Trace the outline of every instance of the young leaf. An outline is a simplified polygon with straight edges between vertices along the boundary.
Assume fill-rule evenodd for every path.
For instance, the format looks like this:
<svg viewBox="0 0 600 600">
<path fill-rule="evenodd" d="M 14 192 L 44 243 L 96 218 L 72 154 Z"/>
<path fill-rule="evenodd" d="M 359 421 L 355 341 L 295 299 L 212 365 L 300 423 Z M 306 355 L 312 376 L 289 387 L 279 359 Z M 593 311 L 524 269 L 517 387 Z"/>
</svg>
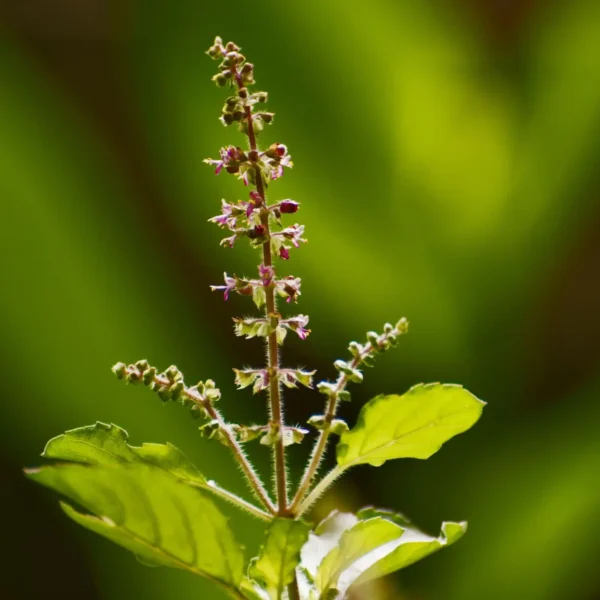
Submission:
<svg viewBox="0 0 600 600">
<path fill-rule="evenodd" d="M 309 535 L 309 539 L 303 547 L 301 551 L 301 565 L 305 572 L 312 582 L 316 579 L 318 568 L 321 563 L 327 554 L 337 546 L 340 538 L 344 532 L 354 526 L 358 521 L 357 516 L 351 513 L 341 513 L 334 510 Z"/>
<path fill-rule="evenodd" d="M 42 456 L 59 460 L 75 462 L 93 465 L 117 465 L 125 463 L 133 463 L 138 464 L 149 463 L 192 485 L 196 484 L 202 486 L 206 484 L 206 480 L 193 464 L 189 461 L 181 451 L 169 443 L 165 444 L 146 443 L 138 447 L 129 445 L 127 432 L 114 424 L 110 425 L 98 422 L 94 425 L 82 427 L 68 431 L 50 440 L 43 451 Z"/>
<path fill-rule="evenodd" d="M 438 451 L 444 442 L 469 429 L 480 417 L 485 403 L 460 386 L 435 383 L 416 385 L 403 395 L 378 396 L 366 404 L 362 409 L 355 427 L 342 435 L 337 447 L 337 463 L 345 468 L 355 465 L 367 463 L 376 467 L 393 458 L 413 458 L 426 459 Z"/>
<path fill-rule="evenodd" d="M 465 534 L 467 527 L 467 522 L 443 522 L 440 537 L 434 538 L 414 529 L 407 529 L 403 535 L 397 540 L 390 542 L 379 548 L 355 563 L 352 568 L 354 580 L 349 584 L 353 587 L 379 577 L 392 573 L 412 564 L 433 553 L 458 541 Z"/>
<path fill-rule="evenodd" d="M 429 536 L 409 525 L 408 520 L 403 515 L 369 507 L 360 511 L 357 516 L 362 518 L 341 535 L 336 536 L 335 543 L 327 555 L 320 563 L 317 573 L 316 586 L 323 599 L 327 593 L 335 591 L 340 594 L 345 594 L 350 588 L 401 569 L 460 539 L 466 530 L 466 523 L 442 523 L 442 534 L 437 538 Z M 305 546 L 302 553 L 304 559 L 305 549 L 311 544 L 312 539 Z"/>
<path fill-rule="evenodd" d="M 209 498 L 197 489 L 183 483 L 159 467 L 149 464 L 127 464 L 100 466 L 84 464 L 63 463 L 27 471 L 29 478 L 66 496 L 92 514 L 82 514 L 68 505 L 62 505 L 65 512 L 78 523 L 95 532 L 132 551 L 146 562 L 183 569 L 208 578 L 224 587 L 237 598 L 242 595 L 236 591 L 243 577 L 244 556 L 233 536 L 226 519 Z"/>
<path fill-rule="evenodd" d="M 389 520 L 377 517 L 366 521 L 360 521 L 341 535 L 337 544 L 322 561 L 317 572 L 316 585 L 320 593 L 324 593 L 331 589 L 338 589 L 338 581 L 341 575 L 359 559 L 386 543 L 399 538 L 404 530 Z"/>
<path fill-rule="evenodd" d="M 265 586 L 271 600 L 281 600 L 285 589 L 293 580 L 295 569 L 300 561 L 300 552 L 308 537 L 310 527 L 303 522 L 290 519 L 282 519 L 278 518 L 273 521 L 267 530 L 266 539 L 258 557 L 250 564 L 249 573 L 250 577 L 256 580 Z"/>
</svg>

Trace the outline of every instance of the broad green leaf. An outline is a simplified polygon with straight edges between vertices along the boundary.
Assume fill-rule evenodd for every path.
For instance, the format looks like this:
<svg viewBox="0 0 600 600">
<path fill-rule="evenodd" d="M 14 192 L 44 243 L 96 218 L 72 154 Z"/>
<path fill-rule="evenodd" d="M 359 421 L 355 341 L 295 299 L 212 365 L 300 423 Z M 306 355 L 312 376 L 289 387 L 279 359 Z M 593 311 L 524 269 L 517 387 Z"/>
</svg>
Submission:
<svg viewBox="0 0 600 600">
<path fill-rule="evenodd" d="M 459 385 L 433 383 L 417 385 L 401 396 L 397 395 L 379 396 L 370 401 L 362 408 L 356 426 L 348 432 L 343 433 L 337 446 L 337 463 L 344 468 L 365 463 L 378 467 L 388 460 L 398 458 L 414 458 L 425 459 L 437 452 L 444 442 L 469 429 L 480 417 L 485 404 Z"/>
<path fill-rule="evenodd" d="M 399 539 L 390 542 L 381 547 L 376 549 L 370 554 L 363 557 L 352 566 L 352 581 L 347 583 L 353 586 L 381 577 L 406 567 L 437 551 L 458 541 L 465 534 L 467 527 L 467 523 L 443 522 L 440 536 L 436 538 L 431 537 L 415 529 L 407 529 Z"/>
<path fill-rule="evenodd" d="M 337 589 L 340 576 L 359 559 L 387 543 L 400 537 L 404 531 L 401 527 L 386 519 L 378 517 L 364 521 L 360 521 L 341 535 L 337 544 L 322 561 L 318 569 L 316 579 L 316 586 L 320 593 L 324 593 L 331 589 Z"/>
<path fill-rule="evenodd" d="M 170 443 L 162 444 L 146 443 L 139 447 L 128 445 L 128 433 L 118 426 L 98 422 L 94 425 L 71 430 L 50 440 L 47 444 L 42 455 L 47 458 L 83 463 L 93 465 L 117 465 L 127 463 L 141 464 L 149 463 L 166 471 L 177 478 L 202 486 L 206 485 L 206 480 L 191 462 L 187 459 L 183 453 Z"/>
<path fill-rule="evenodd" d="M 63 463 L 26 471 L 30 478 L 66 496 L 92 514 L 83 514 L 64 504 L 64 511 L 78 523 L 132 551 L 146 563 L 157 564 L 183 569 L 208 578 L 224 587 L 233 597 L 242 598 L 241 592 L 236 591 L 243 577 L 244 556 L 233 536 L 225 517 L 201 491 L 184 483 L 155 465 L 141 462 L 105 465 Z"/>
<path fill-rule="evenodd" d="M 267 531 L 266 540 L 257 559 L 252 562 L 249 569 L 249 576 L 265 586 L 270 600 L 279 600 L 283 597 L 283 593 L 286 588 L 293 580 L 295 569 L 300 561 L 300 552 L 308 537 L 310 527 L 302 522 L 289 519 L 275 519 L 270 525 Z"/>
</svg>

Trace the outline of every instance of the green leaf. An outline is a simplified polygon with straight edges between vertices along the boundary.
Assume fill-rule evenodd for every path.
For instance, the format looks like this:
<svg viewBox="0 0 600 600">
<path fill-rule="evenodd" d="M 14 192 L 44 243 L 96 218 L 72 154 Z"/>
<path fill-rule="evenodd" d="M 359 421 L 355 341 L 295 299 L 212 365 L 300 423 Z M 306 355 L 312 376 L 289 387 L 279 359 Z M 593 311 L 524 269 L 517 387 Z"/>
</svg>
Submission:
<svg viewBox="0 0 600 600">
<path fill-rule="evenodd" d="M 359 510 L 356 514 L 359 520 L 368 520 L 377 517 L 381 517 L 391 521 L 403 528 L 411 528 L 415 529 L 410 519 L 401 513 L 398 513 L 390 510 L 377 508 L 370 506 Z"/>
<path fill-rule="evenodd" d="M 438 538 L 429 536 L 413 527 L 403 515 L 384 510 L 368 507 L 358 512 L 357 516 L 345 514 L 334 514 L 321 524 L 302 551 L 302 565 L 311 576 L 317 563 L 315 584 L 322 600 L 335 591 L 343 596 L 350 588 L 401 569 L 458 540 L 466 531 L 467 523 L 442 523 L 442 532 Z M 323 549 L 328 552 L 323 559 Z"/>
<path fill-rule="evenodd" d="M 370 556 L 365 556 L 360 562 L 353 565 L 353 570 L 360 573 L 350 585 L 355 586 L 386 575 L 404 568 L 439 550 L 456 542 L 463 536 L 467 528 L 467 523 L 443 522 L 440 536 L 436 538 L 427 535 L 415 529 L 407 529 L 399 539 L 391 542 L 373 551 Z"/>
<path fill-rule="evenodd" d="M 31 479 L 64 495 L 93 514 L 82 514 L 66 504 L 62 505 L 66 513 L 77 522 L 87 528 L 134 552 L 143 562 L 179 568 L 208 578 L 221 585 L 235 597 L 242 598 L 236 590 L 243 577 L 244 556 L 233 536 L 225 517 L 201 491 L 184 483 L 160 467 L 146 463 L 128 463 L 97 466 L 86 464 L 63 463 L 26 471 Z"/>
<path fill-rule="evenodd" d="M 117 465 L 127 463 L 149 463 L 168 472 L 172 475 L 189 483 L 202 486 L 206 485 L 206 480 L 197 468 L 187 459 L 183 453 L 170 443 L 164 444 L 146 443 L 138 447 L 129 445 L 127 432 L 114 424 L 110 425 L 98 422 L 94 425 L 70 430 L 50 440 L 42 453 L 43 457 L 94 465 Z"/>
<path fill-rule="evenodd" d="M 247 577 L 245 577 L 242 581 L 240 585 L 240 590 L 245 598 L 248 600 L 271 600 L 268 592 L 261 587 L 254 581 Z"/>
<path fill-rule="evenodd" d="M 308 537 L 310 527 L 303 522 L 290 519 L 282 519 L 278 518 L 273 521 L 267 530 L 266 539 L 258 557 L 250 565 L 249 576 L 265 586 L 271 600 L 280 600 L 286 588 L 293 580 L 295 569 L 300 561 L 300 552 Z"/>
<path fill-rule="evenodd" d="M 340 576 L 359 559 L 386 543 L 399 538 L 404 530 L 389 520 L 378 517 L 365 521 L 360 521 L 341 535 L 337 544 L 327 555 L 321 563 L 318 569 L 316 579 L 316 585 L 319 592 L 324 593 L 331 589 L 337 589 Z"/>
<path fill-rule="evenodd" d="M 413 458 L 426 459 L 438 451 L 444 442 L 469 429 L 480 417 L 485 403 L 460 386 L 436 383 L 417 385 L 401 396 L 397 395 L 379 396 L 370 401 L 362 408 L 356 426 L 350 431 L 343 433 L 337 447 L 337 461 L 340 466 L 347 468 L 351 466 L 367 463 L 378 467 L 388 460 L 398 458 Z"/>
<path fill-rule="evenodd" d="M 301 554 L 301 565 L 312 582 L 316 579 L 318 568 L 321 563 L 327 554 L 337 546 L 340 538 L 344 532 L 354 526 L 358 521 L 357 516 L 351 513 L 341 513 L 334 509 L 323 521 L 321 521 L 312 533 L 309 534 L 309 539 L 302 549 Z"/>
</svg>

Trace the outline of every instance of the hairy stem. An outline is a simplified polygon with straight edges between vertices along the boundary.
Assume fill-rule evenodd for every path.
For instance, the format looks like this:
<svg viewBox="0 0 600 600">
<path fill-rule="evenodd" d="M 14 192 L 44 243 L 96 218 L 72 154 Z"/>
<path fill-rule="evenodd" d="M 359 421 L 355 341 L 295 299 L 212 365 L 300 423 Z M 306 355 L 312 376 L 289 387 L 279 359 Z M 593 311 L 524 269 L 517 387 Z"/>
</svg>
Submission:
<svg viewBox="0 0 600 600">
<path fill-rule="evenodd" d="M 234 435 L 218 410 L 203 396 L 196 390 L 186 387 L 183 391 L 183 393 L 205 411 L 212 419 L 217 421 L 220 429 L 223 434 L 226 445 L 230 448 L 236 460 L 244 473 L 249 484 L 258 499 L 271 514 L 275 514 L 277 511 L 253 466 L 252 466 Z M 154 377 L 154 382 L 161 386 L 169 386 L 171 382 L 166 378 L 158 375 Z"/>
<path fill-rule="evenodd" d="M 303 501 L 295 512 L 296 518 L 300 517 L 310 509 L 311 507 L 325 492 L 345 471 L 347 467 L 336 466 L 327 474 Z"/>
<path fill-rule="evenodd" d="M 279 434 L 274 446 L 276 491 L 277 495 L 277 509 L 279 516 L 285 516 L 288 511 L 285 453 L 283 437 L 284 426 L 281 395 L 277 372 L 279 364 L 279 352 L 276 331 L 268 335 L 267 341 L 269 384 L 269 395 L 271 419 Z M 266 241 L 263 245 L 263 266 L 272 268 L 272 257 L 270 239 L 269 215 L 263 208 L 261 222 L 265 230 Z M 254 130 L 252 110 L 250 106 L 245 107 L 248 130 L 248 139 L 251 150 L 258 152 L 255 130 Z M 273 284 L 265 287 L 266 299 L 266 306 L 265 313 L 268 320 L 276 311 L 275 293 Z M 260 169 L 256 166 L 256 189 L 263 202 L 266 202 L 264 186 Z M 236 82 L 239 88 L 244 88 L 241 76 L 235 71 Z"/>
<path fill-rule="evenodd" d="M 221 487 L 213 481 L 207 481 L 206 484 L 197 486 L 208 491 L 225 500 L 231 504 L 257 518 L 269 522 L 272 520 L 272 515 L 264 511 L 231 492 Z"/>
<path fill-rule="evenodd" d="M 313 448 L 309 462 L 290 507 L 290 513 L 296 515 L 300 505 L 307 493 L 322 461 L 330 433 L 330 426 L 336 414 L 339 402 L 339 395 L 344 389 L 348 382 L 348 377 L 345 373 L 341 373 L 336 383 L 334 392 L 330 396 L 326 407 L 325 420 L 326 425 L 320 434 Z M 370 353 L 373 349 L 370 343 L 365 347 L 364 352 L 354 358 L 351 364 L 352 369 L 358 367 L 364 357 Z"/>
</svg>

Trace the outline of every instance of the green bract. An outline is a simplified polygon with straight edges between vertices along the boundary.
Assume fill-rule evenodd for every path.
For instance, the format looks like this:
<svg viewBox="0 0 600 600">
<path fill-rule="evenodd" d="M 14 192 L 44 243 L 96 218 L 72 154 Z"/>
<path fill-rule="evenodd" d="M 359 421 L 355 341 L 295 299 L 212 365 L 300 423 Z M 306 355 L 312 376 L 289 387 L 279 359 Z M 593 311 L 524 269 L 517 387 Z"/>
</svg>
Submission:
<svg viewBox="0 0 600 600">
<path fill-rule="evenodd" d="M 398 458 L 413 458 L 426 459 L 439 450 L 443 443 L 473 426 L 480 417 L 485 404 L 460 386 L 434 383 L 412 387 L 405 395 L 378 396 L 366 404 L 361 411 L 356 426 L 342 435 L 337 447 L 337 462 L 342 468 L 367 463 L 378 467 L 388 460 Z"/>
</svg>

